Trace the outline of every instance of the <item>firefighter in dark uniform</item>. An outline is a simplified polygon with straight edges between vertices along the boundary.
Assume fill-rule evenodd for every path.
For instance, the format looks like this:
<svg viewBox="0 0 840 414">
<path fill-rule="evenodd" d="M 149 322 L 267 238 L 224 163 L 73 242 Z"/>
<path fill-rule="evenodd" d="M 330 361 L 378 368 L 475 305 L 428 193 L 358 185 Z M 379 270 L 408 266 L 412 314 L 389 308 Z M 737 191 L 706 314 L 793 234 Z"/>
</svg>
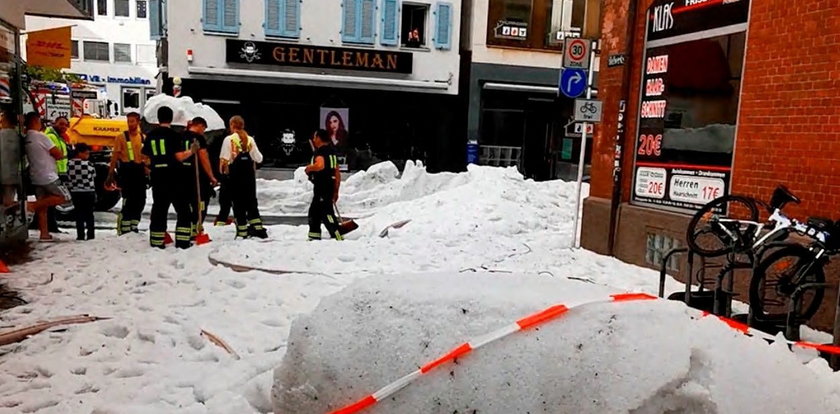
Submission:
<svg viewBox="0 0 840 414">
<path fill-rule="evenodd" d="M 165 242 L 167 227 L 167 218 L 170 205 L 174 206 L 177 216 L 175 244 L 177 248 L 189 248 L 191 244 L 191 220 L 189 196 L 192 192 L 185 182 L 182 161 L 192 156 L 198 149 L 198 144 L 194 144 L 189 150 L 184 151 L 182 137 L 170 127 L 173 117 L 173 111 L 168 107 L 164 106 L 158 109 L 158 117 L 159 127 L 149 132 L 143 146 L 143 152 L 150 160 L 152 192 L 153 198 L 150 227 L 150 243 L 152 247 L 165 248 Z"/>
<path fill-rule="evenodd" d="M 137 233 L 142 213 L 145 206 L 146 198 L 148 159 L 142 154 L 143 142 L 145 138 L 140 129 L 140 115 L 135 112 L 127 114 L 127 121 L 128 131 L 123 132 L 115 138 L 109 169 L 109 173 L 105 183 L 108 188 L 120 188 L 123 202 L 117 223 L 117 232 L 119 236 L 132 232 Z"/>
<path fill-rule="evenodd" d="M 189 201 L 192 215 L 192 235 L 194 240 L 203 227 L 203 221 L 206 216 L 207 208 L 212 190 L 218 183 L 212 170 L 207 149 L 208 145 L 204 134 L 207 128 L 207 121 L 201 117 L 194 117 L 183 134 L 183 150 L 190 150 L 194 143 L 198 144 L 198 153 L 183 161 L 184 169 L 184 179 L 186 183 L 192 190 Z M 197 178 L 195 162 L 199 164 L 198 169 L 199 175 Z"/>
<path fill-rule="evenodd" d="M 310 240 L 321 240 L 321 223 L 326 227 L 330 236 L 337 240 L 343 240 L 333 206 L 338 198 L 338 192 L 341 178 L 336 153 L 326 130 L 320 129 L 315 132 L 312 141 L 314 151 L 312 163 L 305 168 L 305 172 L 309 175 L 310 180 L 314 183 L 314 195 L 308 212 L 309 230 L 308 236 Z"/>
<path fill-rule="evenodd" d="M 259 212 L 256 191 L 256 165 L 263 161 L 263 156 L 259 150 L 253 137 L 249 136 L 244 128 L 244 119 L 239 116 L 233 116 L 229 123 L 232 134 L 225 138 L 220 153 L 220 170 L 223 174 L 228 175 L 228 189 L 231 196 L 237 229 L 236 238 L 243 238 L 255 237 L 264 239 L 268 237 Z"/>
</svg>

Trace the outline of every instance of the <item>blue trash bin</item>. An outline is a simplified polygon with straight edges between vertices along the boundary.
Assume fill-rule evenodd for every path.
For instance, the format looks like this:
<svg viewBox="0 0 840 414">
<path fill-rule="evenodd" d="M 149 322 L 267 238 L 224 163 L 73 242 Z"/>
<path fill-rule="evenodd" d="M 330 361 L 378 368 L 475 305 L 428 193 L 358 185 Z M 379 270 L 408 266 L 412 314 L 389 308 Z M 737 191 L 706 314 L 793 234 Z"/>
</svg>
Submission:
<svg viewBox="0 0 840 414">
<path fill-rule="evenodd" d="M 469 141 L 467 145 L 467 164 L 479 164 L 479 145 L 477 141 Z"/>
</svg>

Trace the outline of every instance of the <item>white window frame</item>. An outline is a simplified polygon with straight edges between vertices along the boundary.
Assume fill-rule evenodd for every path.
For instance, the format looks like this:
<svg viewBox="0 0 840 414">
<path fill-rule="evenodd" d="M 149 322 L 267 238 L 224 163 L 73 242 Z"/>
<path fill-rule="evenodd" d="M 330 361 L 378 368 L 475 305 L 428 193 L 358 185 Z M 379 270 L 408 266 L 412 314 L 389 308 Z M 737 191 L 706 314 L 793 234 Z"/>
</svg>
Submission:
<svg viewBox="0 0 840 414">
<path fill-rule="evenodd" d="M 112 44 L 111 50 L 112 48 L 113 62 L 116 64 L 135 64 L 135 59 L 133 55 L 133 49 L 132 44 L 128 43 L 116 43 L 116 42 Z M 117 45 L 124 46 L 128 46 L 127 53 L 128 51 L 128 55 L 129 61 L 123 61 L 117 60 Z"/>
</svg>

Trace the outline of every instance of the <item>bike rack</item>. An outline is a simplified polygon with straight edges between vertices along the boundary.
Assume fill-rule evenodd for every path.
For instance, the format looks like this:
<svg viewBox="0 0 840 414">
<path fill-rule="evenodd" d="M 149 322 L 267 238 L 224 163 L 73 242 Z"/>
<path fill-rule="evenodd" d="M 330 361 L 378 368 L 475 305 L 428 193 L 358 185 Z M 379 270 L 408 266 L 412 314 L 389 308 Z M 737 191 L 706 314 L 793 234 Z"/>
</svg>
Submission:
<svg viewBox="0 0 840 414">
<path fill-rule="evenodd" d="M 715 263 L 707 263 L 704 257 L 700 257 L 701 263 L 700 268 L 695 274 L 694 267 L 694 257 L 696 253 L 687 248 L 673 248 L 663 256 L 660 268 L 659 293 L 659 298 L 665 298 L 665 283 L 667 272 L 667 262 L 676 254 L 688 253 L 687 264 L 688 277 L 685 286 L 685 291 L 671 294 L 667 299 L 683 301 L 689 306 L 721 316 L 730 317 L 731 313 L 734 285 L 734 271 L 738 269 L 753 268 L 754 261 L 751 255 L 749 262 L 738 262 L 735 254 L 727 254 L 726 259 L 727 263 L 723 264 Z M 717 275 L 714 279 L 706 279 L 706 271 L 713 268 L 721 268 Z M 706 290 L 706 286 L 709 280 L 714 280 L 714 289 Z M 697 291 L 691 291 L 692 285 L 696 282 L 698 286 Z"/>
</svg>

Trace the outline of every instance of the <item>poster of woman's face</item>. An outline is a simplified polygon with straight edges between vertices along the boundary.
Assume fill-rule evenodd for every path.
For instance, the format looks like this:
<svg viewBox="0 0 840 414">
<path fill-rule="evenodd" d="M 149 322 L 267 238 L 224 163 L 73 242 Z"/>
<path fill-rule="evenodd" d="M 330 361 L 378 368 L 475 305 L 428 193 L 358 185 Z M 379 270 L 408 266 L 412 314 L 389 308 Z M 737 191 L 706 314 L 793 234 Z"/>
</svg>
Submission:
<svg viewBox="0 0 840 414">
<path fill-rule="evenodd" d="M 343 146 L 345 143 L 348 135 L 349 127 L 349 108 L 330 108 L 322 107 L 320 110 L 323 128 L 327 131 L 334 145 L 339 146 Z"/>
</svg>

